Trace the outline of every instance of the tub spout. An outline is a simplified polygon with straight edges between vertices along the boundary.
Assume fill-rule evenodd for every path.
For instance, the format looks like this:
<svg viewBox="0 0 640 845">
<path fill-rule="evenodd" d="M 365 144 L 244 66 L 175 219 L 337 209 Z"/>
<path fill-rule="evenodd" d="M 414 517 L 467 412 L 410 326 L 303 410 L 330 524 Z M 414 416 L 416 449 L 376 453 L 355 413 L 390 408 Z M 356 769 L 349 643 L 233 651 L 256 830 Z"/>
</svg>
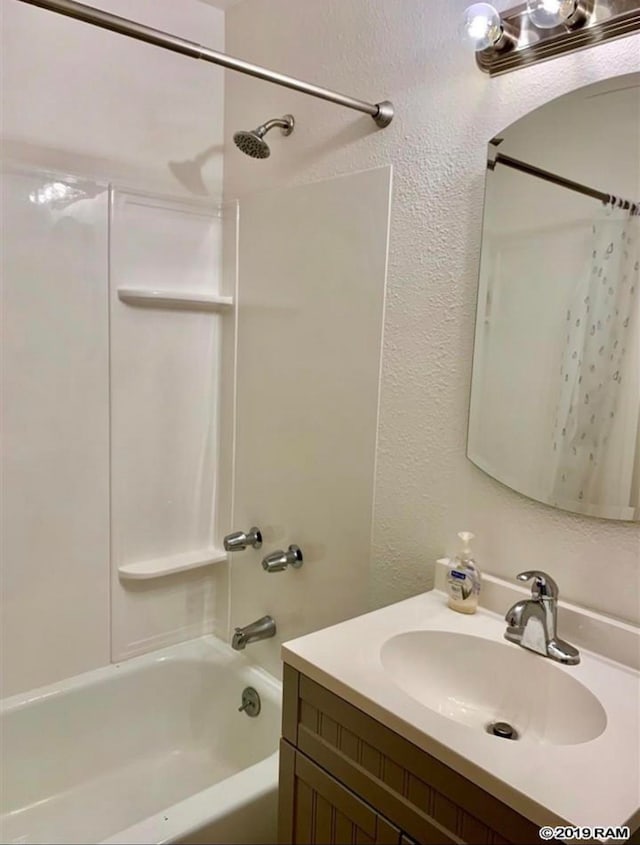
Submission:
<svg viewBox="0 0 640 845">
<path fill-rule="evenodd" d="M 275 636 L 276 632 L 276 624 L 272 617 L 267 615 L 256 621 L 242 628 L 236 626 L 232 641 L 232 648 L 236 650 L 244 650 L 248 644 Z"/>
</svg>

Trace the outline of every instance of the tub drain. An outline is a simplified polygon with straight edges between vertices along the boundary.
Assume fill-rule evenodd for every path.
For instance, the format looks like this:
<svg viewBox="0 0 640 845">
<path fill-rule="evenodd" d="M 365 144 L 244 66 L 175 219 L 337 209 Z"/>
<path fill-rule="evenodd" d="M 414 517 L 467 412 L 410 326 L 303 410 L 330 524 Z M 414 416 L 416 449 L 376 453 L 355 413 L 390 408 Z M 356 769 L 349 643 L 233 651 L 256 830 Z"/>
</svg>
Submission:
<svg viewBox="0 0 640 845">
<path fill-rule="evenodd" d="M 514 727 L 508 723 L 500 721 L 496 722 L 492 722 L 488 724 L 486 729 L 488 733 L 499 738 L 514 740 L 517 740 L 519 737 L 518 733 Z"/>
<path fill-rule="evenodd" d="M 245 712 L 247 716 L 254 718 L 258 716 L 261 710 L 261 701 L 258 693 L 253 687 L 248 687 L 243 690 L 242 697 L 242 703 L 238 710 L 240 712 Z"/>
</svg>

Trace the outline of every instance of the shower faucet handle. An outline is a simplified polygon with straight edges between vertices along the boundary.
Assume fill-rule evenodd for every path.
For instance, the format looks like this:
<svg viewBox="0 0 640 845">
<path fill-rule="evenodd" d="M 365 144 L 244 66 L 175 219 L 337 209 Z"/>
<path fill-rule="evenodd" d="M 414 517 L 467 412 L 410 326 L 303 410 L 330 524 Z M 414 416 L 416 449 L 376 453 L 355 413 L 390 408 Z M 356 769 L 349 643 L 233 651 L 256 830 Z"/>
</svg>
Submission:
<svg viewBox="0 0 640 845">
<path fill-rule="evenodd" d="M 284 571 L 289 566 L 298 569 L 303 565 L 303 554 L 301 549 L 295 545 L 290 545 L 287 551 L 278 550 L 267 556 L 263 559 L 262 564 L 264 570 L 269 573 Z"/>
<path fill-rule="evenodd" d="M 233 552 L 242 551 L 250 546 L 256 549 L 260 549 L 262 545 L 262 535 L 260 529 L 254 526 L 247 533 L 240 531 L 229 534 L 224 537 L 224 549 L 228 552 Z"/>
</svg>

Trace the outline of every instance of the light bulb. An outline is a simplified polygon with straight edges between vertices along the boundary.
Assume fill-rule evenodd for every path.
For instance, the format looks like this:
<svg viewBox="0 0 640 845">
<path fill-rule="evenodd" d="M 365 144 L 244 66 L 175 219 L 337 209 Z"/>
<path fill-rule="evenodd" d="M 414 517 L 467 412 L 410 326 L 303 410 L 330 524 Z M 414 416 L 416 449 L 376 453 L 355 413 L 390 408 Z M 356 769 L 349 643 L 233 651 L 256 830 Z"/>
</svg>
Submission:
<svg viewBox="0 0 640 845">
<path fill-rule="evenodd" d="M 462 38 L 478 52 L 493 46 L 500 40 L 503 31 L 500 15 L 494 7 L 487 3 L 476 3 L 466 9 L 461 30 Z"/>
<path fill-rule="evenodd" d="M 550 29 L 565 24 L 572 16 L 576 11 L 577 5 L 576 0 L 527 0 L 527 11 L 531 20 L 536 27 L 543 29 Z"/>
</svg>

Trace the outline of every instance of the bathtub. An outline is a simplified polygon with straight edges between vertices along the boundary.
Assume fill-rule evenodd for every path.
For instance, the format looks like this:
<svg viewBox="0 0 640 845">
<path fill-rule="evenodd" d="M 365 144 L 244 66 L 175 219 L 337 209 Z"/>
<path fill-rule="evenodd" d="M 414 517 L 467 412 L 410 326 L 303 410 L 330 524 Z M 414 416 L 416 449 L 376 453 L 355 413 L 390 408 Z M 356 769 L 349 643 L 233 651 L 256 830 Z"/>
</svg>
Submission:
<svg viewBox="0 0 640 845">
<path fill-rule="evenodd" d="M 4 700 L 0 710 L 1 769 L 0 774 L 0 842 L 5 843 L 128 843 L 272 843 L 276 841 L 277 749 L 280 731 L 281 685 L 271 676 L 249 664 L 248 659 L 213 637 L 205 637 L 66 680 L 57 684 Z M 255 719 L 237 711 L 246 686 L 253 686 L 261 696 L 262 711 Z"/>
</svg>

